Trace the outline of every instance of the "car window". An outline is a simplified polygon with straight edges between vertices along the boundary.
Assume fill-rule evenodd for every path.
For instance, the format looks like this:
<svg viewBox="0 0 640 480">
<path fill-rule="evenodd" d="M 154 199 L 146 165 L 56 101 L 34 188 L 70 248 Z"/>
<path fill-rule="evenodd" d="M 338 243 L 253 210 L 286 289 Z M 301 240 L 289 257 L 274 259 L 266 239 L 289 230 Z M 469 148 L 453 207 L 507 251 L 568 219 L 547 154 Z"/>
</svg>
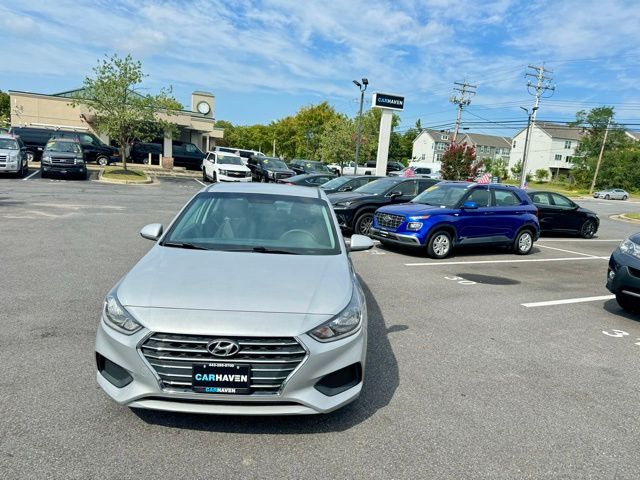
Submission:
<svg viewBox="0 0 640 480">
<path fill-rule="evenodd" d="M 490 193 L 487 188 L 481 187 L 483 188 L 477 188 L 470 192 L 470 193 L 465 200 L 465 202 L 475 202 L 478 207 L 488 207 L 490 202 Z"/>
<path fill-rule="evenodd" d="M 323 176 L 319 176 L 321 177 L 316 177 L 309 179 L 309 182 L 315 185 L 321 185 L 329 181 L 333 177 Z"/>
<path fill-rule="evenodd" d="M 51 141 L 46 144 L 45 150 L 50 151 L 66 153 L 81 153 L 81 149 L 79 144 L 75 142 L 71 141 Z"/>
<path fill-rule="evenodd" d="M 531 198 L 534 204 L 539 205 L 550 205 L 551 203 L 548 194 L 543 192 L 538 192 L 540 193 L 535 193 L 531 195 Z"/>
<path fill-rule="evenodd" d="M 416 168 L 415 171 L 416 174 L 431 174 L 431 169 L 429 168 Z"/>
<path fill-rule="evenodd" d="M 504 190 L 494 190 L 495 206 L 501 207 L 510 206 L 520 205 L 521 203 L 520 199 L 513 192 Z"/>
<path fill-rule="evenodd" d="M 218 155 L 217 163 L 220 164 L 239 165 L 243 165 L 243 163 L 241 157 L 233 155 Z"/>
<path fill-rule="evenodd" d="M 340 177 L 334 178 L 321 186 L 324 189 L 337 189 L 346 184 L 352 181 L 352 180 L 348 177 Z M 353 180 L 354 183 L 350 184 L 355 188 L 363 184 L 354 185 L 357 180 Z"/>
<path fill-rule="evenodd" d="M 191 153 L 195 153 L 197 150 L 195 146 L 191 144 L 186 144 L 185 147 L 186 152 Z"/>
<path fill-rule="evenodd" d="M 411 201 L 413 203 L 420 203 L 435 206 L 441 206 L 449 208 L 454 208 L 468 191 L 468 185 L 464 184 L 436 184 L 427 189 Z"/>
<path fill-rule="evenodd" d="M 252 252 L 255 248 L 282 250 L 293 253 L 308 255 L 328 255 L 340 253 L 340 244 L 332 219 L 330 207 L 323 199 L 290 196 L 286 195 L 269 195 L 249 193 L 219 192 L 203 192 L 195 197 L 180 215 L 165 237 L 161 245 L 187 243 L 211 250 L 228 250 Z"/>
<path fill-rule="evenodd" d="M 4 149 L 7 150 L 18 150 L 19 146 L 17 141 L 13 139 L 0 139 L 0 150 Z"/>
<path fill-rule="evenodd" d="M 417 181 L 419 186 L 418 189 L 420 193 L 426 189 L 440 182 L 438 180 L 426 179 L 421 179 Z"/>
<path fill-rule="evenodd" d="M 572 202 L 568 199 L 558 194 L 552 193 L 551 196 L 555 205 L 556 206 L 565 208 L 569 208 L 573 207 L 573 202 Z"/>
<path fill-rule="evenodd" d="M 394 193 L 396 191 L 401 192 L 402 196 L 408 196 L 413 197 L 417 195 L 417 180 L 411 180 L 400 183 L 397 187 L 393 189 Z"/>
</svg>

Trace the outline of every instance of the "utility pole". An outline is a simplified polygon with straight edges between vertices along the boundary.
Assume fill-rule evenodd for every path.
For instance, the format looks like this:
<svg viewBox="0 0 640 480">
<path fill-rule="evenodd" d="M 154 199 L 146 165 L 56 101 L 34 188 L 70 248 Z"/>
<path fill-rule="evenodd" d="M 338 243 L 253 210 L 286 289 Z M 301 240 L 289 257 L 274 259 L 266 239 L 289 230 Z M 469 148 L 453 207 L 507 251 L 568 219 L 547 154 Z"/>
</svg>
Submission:
<svg viewBox="0 0 640 480">
<path fill-rule="evenodd" d="M 368 78 L 362 78 L 362 83 L 358 82 L 357 80 L 353 80 L 353 82 L 359 89 L 361 94 L 360 99 L 359 111 L 357 128 L 356 141 L 355 152 L 355 156 L 354 175 L 357 175 L 359 153 L 359 149 L 361 140 L 361 132 L 362 114 L 364 98 L 364 93 L 367 88 L 368 84 Z"/>
<path fill-rule="evenodd" d="M 594 190 L 602 159 L 604 151 L 609 129 L 611 122 L 611 117 L 609 117 L 607 125 L 605 131 L 603 141 L 596 166 L 596 169 L 592 181 L 589 194 L 592 195 Z"/>
<path fill-rule="evenodd" d="M 555 86 L 551 83 L 553 78 L 544 74 L 552 74 L 553 72 L 545 68 L 544 64 L 540 66 L 529 65 L 528 68 L 532 70 L 525 73 L 525 77 L 532 77 L 536 79 L 535 84 L 530 81 L 527 82 L 527 88 L 530 94 L 534 96 L 534 103 L 531 114 L 528 122 L 526 139 L 528 137 L 531 126 L 535 126 L 536 117 L 539 106 L 540 98 L 550 98 L 555 90 Z M 528 151 L 530 146 L 525 139 L 525 149 L 523 153 L 523 160 L 521 176 L 521 189 L 526 181 L 526 161 L 528 157 Z M 545 92 L 551 93 L 545 97 Z"/>
<path fill-rule="evenodd" d="M 274 136 L 273 141 L 273 146 L 272 153 L 272 157 L 275 157 L 276 144 L 276 140 Z"/>
<path fill-rule="evenodd" d="M 463 106 L 467 106 L 471 103 L 471 99 L 476 93 L 477 86 L 467 83 L 465 79 L 462 83 L 458 82 L 454 82 L 454 86 L 453 90 L 456 92 L 450 98 L 451 103 L 457 104 L 458 110 L 452 142 L 455 142 L 456 140 L 460 125 Z"/>
<path fill-rule="evenodd" d="M 538 107 L 533 107 L 532 113 L 529 113 L 528 109 L 524 107 L 519 107 L 526 112 L 528 116 L 528 120 L 524 146 L 523 157 L 521 168 L 520 179 L 520 187 L 522 190 L 525 186 L 526 180 L 526 172 L 527 153 L 530 131 L 531 124 L 532 122 L 532 118 L 537 110 Z"/>
</svg>

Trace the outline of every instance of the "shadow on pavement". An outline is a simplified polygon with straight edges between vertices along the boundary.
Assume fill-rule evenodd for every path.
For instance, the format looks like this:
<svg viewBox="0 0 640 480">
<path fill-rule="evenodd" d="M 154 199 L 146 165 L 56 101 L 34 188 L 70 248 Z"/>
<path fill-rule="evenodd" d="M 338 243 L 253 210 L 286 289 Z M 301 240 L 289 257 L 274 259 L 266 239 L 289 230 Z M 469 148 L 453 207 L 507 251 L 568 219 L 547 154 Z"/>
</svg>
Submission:
<svg viewBox="0 0 640 480">
<path fill-rule="evenodd" d="M 619 305 L 615 299 L 607 300 L 603 305 L 604 310 L 612 314 L 620 316 L 633 321 L 640 322 L 640 312 L 636 313 L 632 313 L 627 311 L 623 309 Z"/>
<path fill-rule="evenodd" d="M 389 404 L 399 384 L 399 368 L 388 338 L 388 334 L 405 330 L 409 327 L 402 325 L 395 325 L 388 329 L 378 304 L 366 284 L 360 279 L 361 284 L 367 298 L 368 314 L 368 338 L 366 371 L 363 389 L 358 400 L 334 412 L 324 415 L 294 416 L 232 416 L 193 414 L 185 414 L 137 409 L 132 409 L 133 413 L 146 423 L 175 428 L 199 430 L 215 432 L 227 432 L 253 434 L 297 434 L 340 431 L 346 430 L 364 421 Z"/>
</svg>

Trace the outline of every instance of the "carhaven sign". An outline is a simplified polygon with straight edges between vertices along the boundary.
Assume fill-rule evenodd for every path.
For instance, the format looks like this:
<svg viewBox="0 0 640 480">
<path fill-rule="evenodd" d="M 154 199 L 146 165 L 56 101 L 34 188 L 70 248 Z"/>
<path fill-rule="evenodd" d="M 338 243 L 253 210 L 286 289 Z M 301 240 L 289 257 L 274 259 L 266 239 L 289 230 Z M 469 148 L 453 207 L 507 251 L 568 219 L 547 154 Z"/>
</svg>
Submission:
<svg viewBox="0 0 640 480">
<path fill-rule="evenodd" d="M 381 93 L 374 93 L 372 101 L 372 107 L 382 108 L 394 110 L 403 110 L 404 104 L 404 97 L 393 95 Z"/>
</svg>

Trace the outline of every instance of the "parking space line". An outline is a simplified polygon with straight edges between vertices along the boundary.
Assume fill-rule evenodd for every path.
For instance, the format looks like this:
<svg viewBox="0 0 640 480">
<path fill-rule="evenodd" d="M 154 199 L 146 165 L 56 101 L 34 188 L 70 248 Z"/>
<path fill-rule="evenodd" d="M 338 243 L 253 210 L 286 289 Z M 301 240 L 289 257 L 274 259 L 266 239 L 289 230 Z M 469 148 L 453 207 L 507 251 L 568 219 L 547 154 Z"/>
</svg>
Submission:
<svg viewBox="0 0 640 480">
<path fill-rule="evenodd" d="M 403 264 L 408 267 L 419 266 L 441 266 L 450 265 L 485 264 L 510 263 L 548 262 L 567 261 L 596 260 L 608 260 L 610 257 L 598 257 L 595 256 L 591 257 L 577 257 L 555 258 L 533 259 L 502 260 L 491 260 L 469 261 L 439 262 L 409 263 Z"/>
<path fill-rule="evenodd" d="M 566 299 L 550 301 L 546 301 L 529 303 L 524 303 L 520 305 L 528 308 L 560 305 L 569 304 L 588 302 L 596 301 L 609 300 L 615 298 L 615 295 L 606 295 L 604 296 L 598 296 Z"/>
<path fill-rule="evenodd" d="M 586 239 L 570 238 L 565 239 L 540 239 L 535 243 L 548 242 L 590 242 L 588 243 L 595 242 L 621 242 L 623 239 Z"/>
<path fill-rule="evenodd" d="M 199 180 L 194 178 L 194 180 L 204 186 L 207 186 L 205 183 Z"/>
<path fill-rule="evenodd" d="M 544 248 L 552 250 L 559 251 L 572 254 L 581 255 L 589 257 L 597 257 L 594 255 L 588 254 L 569 250 L 543 245 L 537 245 L 537 247 L 542 248 Z"/>
<path fill-rule="evenodd" d="M 24 181 L 28 180 L 37 174 L 41 172 L 40 171 L 38 168 L 37 170 L 33 172 L 33 173 L 22 179 Z"/>
</svg>

